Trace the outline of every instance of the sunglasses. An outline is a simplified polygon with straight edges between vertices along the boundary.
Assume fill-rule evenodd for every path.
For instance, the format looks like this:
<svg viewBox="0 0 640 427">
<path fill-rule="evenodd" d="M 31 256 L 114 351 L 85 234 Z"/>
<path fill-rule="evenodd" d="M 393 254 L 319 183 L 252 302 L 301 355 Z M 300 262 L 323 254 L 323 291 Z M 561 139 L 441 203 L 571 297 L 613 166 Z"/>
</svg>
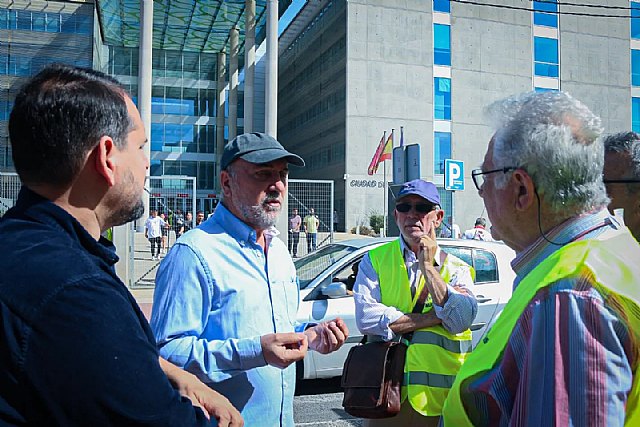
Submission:
<svg viewBox="0 0 640 427">
<path fill-rule="evenodd" d="M 415 205 L 408 203 L 400 203 L 395 206 L 396 211 L 403 213 L 408 213 L 413 207 L 416 212 L 424 214 L 433 211 L 438 205 L 427 203 L 416 203 Z"/>
</svg>

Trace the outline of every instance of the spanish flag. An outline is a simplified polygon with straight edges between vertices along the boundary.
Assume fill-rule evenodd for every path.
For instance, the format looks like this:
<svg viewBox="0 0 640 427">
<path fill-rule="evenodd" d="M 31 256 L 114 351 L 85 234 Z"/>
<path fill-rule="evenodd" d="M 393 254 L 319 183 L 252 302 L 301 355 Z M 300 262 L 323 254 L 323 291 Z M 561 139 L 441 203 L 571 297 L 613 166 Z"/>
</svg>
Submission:
<svg viewBox="0 0 640 427">
<path fill-rule="evenodd" d="M 374 175 L 377 171 L 379 164 L 384 161 L 392 159 L 393 141 L 393 130 L 387 139 L 386 137 L 386 131 L 385 131 L 379 143 L 375 153 L 368 168 L 368 175 Z"/>
</svg>

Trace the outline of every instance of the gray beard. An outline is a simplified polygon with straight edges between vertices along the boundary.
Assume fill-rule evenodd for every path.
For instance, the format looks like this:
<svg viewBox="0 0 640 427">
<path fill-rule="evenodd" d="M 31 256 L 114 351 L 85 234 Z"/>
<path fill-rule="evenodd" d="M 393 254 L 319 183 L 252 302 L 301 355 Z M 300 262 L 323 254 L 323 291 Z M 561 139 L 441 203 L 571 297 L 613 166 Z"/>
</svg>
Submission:
<svg viewBox="0 0 640 427">
<path fill-rule="evenodd" d="M 257 228 L 264 230 L 274 226 L 281 209 L 260 205 L 254 205 L 250 206 L 240 206 L 240 210 L 246 222 L 253 225 Z"/>
</svg>

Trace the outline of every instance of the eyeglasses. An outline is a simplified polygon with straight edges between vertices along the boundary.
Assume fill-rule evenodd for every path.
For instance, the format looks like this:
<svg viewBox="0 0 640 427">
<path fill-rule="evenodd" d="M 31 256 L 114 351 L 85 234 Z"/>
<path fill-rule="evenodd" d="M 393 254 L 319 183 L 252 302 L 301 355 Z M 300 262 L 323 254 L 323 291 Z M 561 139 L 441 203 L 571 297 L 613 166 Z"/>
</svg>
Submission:
<svg viewBox="0 0 640 427">
<path fill-rule="evenodd" d="M 505 168 L 496 169 L 488 171 L 483 171 L 480 169 L 474 169 L 472 172 L 472 178 L 475 186 L 479 192 L 485 181 L 484 175 L 486 175 L 498 172 L 506 173 L 514 170 L 519 169 L 516 167 L 503 167 Z"/>
<path fill-rule="evenodd" d="M 438 205 L 427 203 L 417 203 L 413 205 L 409 203 L 400 203 L 395 206 L 397 211 L 403 213 L 408 213 L 414 207 L 415 211 L 422 214 L 430 212 L 436 209 Z"/>
<path fill-rule="evenodd" d="M 605 184 L 617 184 L 615 183 L 625 184 L 640 183 L 640 179 L 605 179 L 603 180 Z"/>
</svg>

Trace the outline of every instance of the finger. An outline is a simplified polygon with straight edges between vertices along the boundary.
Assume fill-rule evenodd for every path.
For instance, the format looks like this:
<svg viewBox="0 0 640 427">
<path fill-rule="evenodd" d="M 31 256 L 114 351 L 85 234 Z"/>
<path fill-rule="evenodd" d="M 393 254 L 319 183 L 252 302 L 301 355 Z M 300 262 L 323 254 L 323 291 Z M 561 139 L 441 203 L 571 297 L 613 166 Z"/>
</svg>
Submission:
<svg viewBox="0 0 640 427">
<path fill-rule="evenodd" d="M 436 241 L 436 231 L 435 233 L 436 228 L 435 221 L 432 221 L 431 224 L 430 232 L 429 233 L 429 237 L 434 241 Z"/>
<path fill-rule="evenodd" d="M 276 339 L 278 343 L 282 345 L 285 344 L 298 344 L 307 337 L 301 333 L 296 333 L 290 332 L 292 333 L 280 333 L 276 334 Z"/>
</svg>

